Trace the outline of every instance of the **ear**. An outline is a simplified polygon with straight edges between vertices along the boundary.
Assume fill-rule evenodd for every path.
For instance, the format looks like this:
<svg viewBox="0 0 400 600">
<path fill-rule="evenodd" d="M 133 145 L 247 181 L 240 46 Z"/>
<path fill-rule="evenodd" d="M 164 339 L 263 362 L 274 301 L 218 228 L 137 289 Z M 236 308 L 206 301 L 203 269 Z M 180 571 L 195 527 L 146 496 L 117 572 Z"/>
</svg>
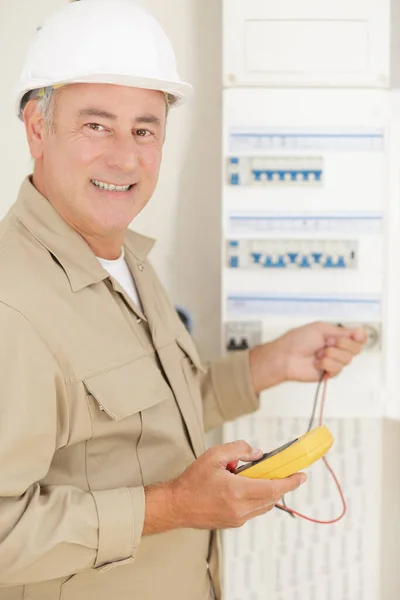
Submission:
<svg viewBox="0 0 400 600">
<path fill-rule="evenodd" d="M 27 104 L 24 111 L 23 116 L 28 144 L 30 149 L 31 156 L 35 159 L 40 159 L 43 155 L 44 136 L 46 135 L 46 129 L 43 116 L 38 109 L 36 100 L 32 99 Z"/>
</svg>

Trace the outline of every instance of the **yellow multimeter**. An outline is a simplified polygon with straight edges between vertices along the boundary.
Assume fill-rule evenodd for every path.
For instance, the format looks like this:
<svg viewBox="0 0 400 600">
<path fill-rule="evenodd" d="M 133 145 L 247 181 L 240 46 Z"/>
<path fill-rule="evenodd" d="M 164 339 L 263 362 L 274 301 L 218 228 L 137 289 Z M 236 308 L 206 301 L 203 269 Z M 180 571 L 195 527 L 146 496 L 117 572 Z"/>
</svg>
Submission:
<svg viewBox="0 0 400 600">
<path fill-rule="evenodd" d="M 262 458 L 238 467 L 234 472 L 238 475 L 255 479 L 281 479 L 289 476 L 308 467 L 326 454 L 333 445 L 334 439 L 329 429 L 325 426 L 319 426 L 307 433 L 276 449 L 271 452 L 264 454 Z"/>
</svg>

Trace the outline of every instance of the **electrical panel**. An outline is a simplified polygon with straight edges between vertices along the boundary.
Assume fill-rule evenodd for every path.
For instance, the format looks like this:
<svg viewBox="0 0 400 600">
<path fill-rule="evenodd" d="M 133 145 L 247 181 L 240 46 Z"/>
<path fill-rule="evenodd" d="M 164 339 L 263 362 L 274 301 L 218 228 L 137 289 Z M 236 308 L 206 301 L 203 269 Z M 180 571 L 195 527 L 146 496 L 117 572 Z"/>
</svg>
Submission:
<svg viewBox="0 0 400 600">
<path fill-rule="evenodd" d="M 393 41 L 398 43 L 399 35 L 394 26 L 391 32 L 390 17 L 398 28 L 399 18 L 399 8 L 396 0 L 335 0 L 305 0 L 301 2 L 294 0 L 245 0 L 224 0 L 224 62 L 223 73 L 224 85 L 228 87 L 245 86 L 299 86 L 387 88 L 398 75 L 399 48 L 397 43 L 388 46 L 389 35 L 395 36 Z"/>
<path fill-rule="evenodd" d="M 224 535 L 224 580 L 227 600 L 263 600 L 270 597 L 279 600 L 349 600 L 392 600 L 400 594 L 400 581 L 387 583 L 389 554 L 379 544 L 381 531 L 388 523 L 376 507 L 386 503 L 382 493 L 375 495 L 376 503 L 369 503 L 370 481 L 364 474 L 371 469 L 392 487 L 393 483 L 383 466 L 387 418 L 400 422 L 398 339 L 400 335 L 398 264 L 400 245 L 400 81 L 400 4 L 394 0 L 306 0 L 300 3 L 293 0 L 224 0 L 222 164 L 222 346 L 225 353 L 234 352 L 276 339 L 291 329 L 317 320 L 364 330 L 368 337 L 363 351 L 339 377 L 329 380 L 325 416 L 337 442 L 330 453 L 350 505 L 349 515 L 338 525 L 321 527 L 281 514 L 269 514 Z M 317 384 L 288 382 L 261 393 L 260 411 L 223 427 L 223 440 L 244 439 L 267 451 L 305 432 Z M 296 506 L 316 517 L 331 516 L 340 508 L 336 491 L 321 463 L 312 468 L 310 480 L 293 498 Z"/>
</svg>

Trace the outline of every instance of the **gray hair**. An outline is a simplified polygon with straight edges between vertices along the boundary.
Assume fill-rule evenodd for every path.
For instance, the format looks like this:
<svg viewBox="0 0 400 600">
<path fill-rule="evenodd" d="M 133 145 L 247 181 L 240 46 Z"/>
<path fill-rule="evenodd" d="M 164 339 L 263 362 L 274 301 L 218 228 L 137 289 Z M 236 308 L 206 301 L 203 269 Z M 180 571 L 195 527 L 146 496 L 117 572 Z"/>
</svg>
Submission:
<svg viewBox="0 0 400 600">
<path fill-rule="evenodd" d="M 39 111 L 42 115 L 46 125 L 48 131 L 54 131 L 54 123 L 55 101 L 55 92 L 54 88 L 49 88 L 51 89 L 47 89 L 43 95 L 37 98 L 37 107 Z"/>
<path fill-rule="evenodd" d="M 25 95 L 21 104 L 21 117 L 26 105 L 30 100 L 35 99 L 37 104 L 37 108 L 43 117 L 47 128 L 50 132 L 54 131 L 55 94 L 57 90 L 50 86 L 49 87 L 33 90 Z"/>
</svg>

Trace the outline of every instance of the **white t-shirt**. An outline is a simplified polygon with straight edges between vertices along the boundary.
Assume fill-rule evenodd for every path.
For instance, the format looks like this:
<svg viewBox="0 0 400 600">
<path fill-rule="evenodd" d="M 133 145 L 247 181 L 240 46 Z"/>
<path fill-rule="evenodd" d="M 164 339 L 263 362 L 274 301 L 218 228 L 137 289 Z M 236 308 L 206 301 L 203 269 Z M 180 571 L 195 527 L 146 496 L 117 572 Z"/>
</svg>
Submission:
<svg viewBox="0 0 400 600">
<path fill-rule="evenodd" d="M 137 290 L 134 279 L 125 259 L 124 248 L 122 248 L 120 258 L 113 260 L 108 260 L 98 257 L 97 258 L 105 270 L 118 282 L 135 304 L 139 307 L 142 312 L 144 312 Z"/>
</svg>

